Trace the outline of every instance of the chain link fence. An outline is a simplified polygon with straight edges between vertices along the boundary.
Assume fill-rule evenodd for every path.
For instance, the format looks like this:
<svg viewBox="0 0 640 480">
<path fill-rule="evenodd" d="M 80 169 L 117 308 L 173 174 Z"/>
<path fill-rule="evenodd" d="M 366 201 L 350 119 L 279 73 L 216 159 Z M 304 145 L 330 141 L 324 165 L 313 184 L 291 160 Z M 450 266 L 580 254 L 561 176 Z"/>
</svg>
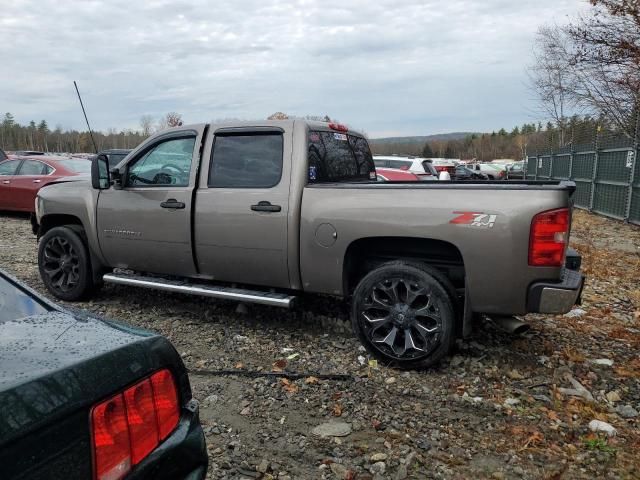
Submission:
<svg viewBox="0 0 640 480">
<path fill-rule="evenodd" d="M 604 128 L 597 125 L 584 125 L 568 130 L 564 135 L 556 131 L 545 138 L 539 138 L 535 144 L 528 146 L 526 178 L 540 180 L 573 180 L 576 184 L 576 191 L 574 195 L 575 206 L 607 216 L 640 225 L 640 162 L 637 158 L 640 154 L 640 113 L 634 124 L 626 133 Z"/>
</svg>

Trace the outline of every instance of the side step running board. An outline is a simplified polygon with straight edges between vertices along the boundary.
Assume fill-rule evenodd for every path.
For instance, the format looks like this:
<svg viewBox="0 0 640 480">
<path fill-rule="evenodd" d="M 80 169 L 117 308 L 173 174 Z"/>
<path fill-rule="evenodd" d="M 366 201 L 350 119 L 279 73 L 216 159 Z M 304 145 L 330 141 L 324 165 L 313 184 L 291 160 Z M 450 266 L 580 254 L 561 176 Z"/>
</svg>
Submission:
<svg viewBox="0 0 640 480">
<path fill-rule="evenodd" d="M 288 308 L 293 306 L 296 297 L 281 293 L 256 291 L 203 284 L 199 284 L 183 281 L 129 274 L 117 273 L 110 273 L 103 276 L 103 282 L 140 287 L 172 292 L 203 296 L 222 299 Z"/>
</svg>

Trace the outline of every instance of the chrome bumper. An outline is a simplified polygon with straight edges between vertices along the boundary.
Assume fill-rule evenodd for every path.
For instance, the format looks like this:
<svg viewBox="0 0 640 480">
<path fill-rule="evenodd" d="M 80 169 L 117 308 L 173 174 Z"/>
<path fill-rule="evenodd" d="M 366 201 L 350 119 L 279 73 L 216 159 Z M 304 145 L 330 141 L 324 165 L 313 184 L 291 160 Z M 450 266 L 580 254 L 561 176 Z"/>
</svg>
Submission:
<svg viewBox="0 0 640 480">
<path fill-rule="evenodd" d="M 584 275 L 576 271 L 565 268 L 562 273 L 561 281 L 556 283 L 548 282 L 538 282 L 530 285 L 527 306 L 528 311 L 532 313 L 560 314 L 567 313 L 576 304 L 580 303 L 580 298 L 584 282 Z"/>
</svg>

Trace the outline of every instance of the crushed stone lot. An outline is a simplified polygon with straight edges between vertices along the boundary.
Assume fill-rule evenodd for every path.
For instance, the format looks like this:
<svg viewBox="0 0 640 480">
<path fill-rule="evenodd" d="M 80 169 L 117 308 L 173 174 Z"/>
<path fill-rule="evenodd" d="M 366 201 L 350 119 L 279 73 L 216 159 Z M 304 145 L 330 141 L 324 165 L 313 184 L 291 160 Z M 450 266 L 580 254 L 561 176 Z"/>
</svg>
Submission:
<svg viewBox="0 0 640 480">
<path fill-rule="evenodd" d="M 565 316 L 528 315 L 532 328 L 525 336 L 514 337 L 497 330 L 489 320 L 478 326 L 470 340 L 458 342 L 454 355 L 433 370 L 405 372 L 369 364 L 367 355 L 351 333 L 346 304 L 331 299 L 309 299 L 302 310 L 290 311 L 260 306 L 239 307 L 233 303 L 105 284 L 93 300 L 73 305 L 164 334 L 173 342 L 190 370 L 194 397 L 199 401 L 209 455 L 208 479 L 363 479 L 484 478 L 497 479 L 640 478 L 640 228 L 576 210 L 571 244 L 583 255 L 583 270 L 588 277 L 581 306 Z M 38 275 L 36 241 L 27 217 L 0 212 L 0 267 L 49 297 Z M 292 378 L 268 374 L 300 373 Z"/>
</svg>

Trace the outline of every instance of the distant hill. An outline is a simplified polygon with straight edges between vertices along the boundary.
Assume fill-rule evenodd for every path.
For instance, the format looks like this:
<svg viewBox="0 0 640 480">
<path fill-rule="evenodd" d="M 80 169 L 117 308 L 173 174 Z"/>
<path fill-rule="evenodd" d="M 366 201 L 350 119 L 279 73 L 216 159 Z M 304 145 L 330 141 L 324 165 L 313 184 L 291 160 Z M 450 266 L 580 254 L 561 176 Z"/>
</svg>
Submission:
<svg viewBox="0 0 640 480">
<path fill-rule="evenodd" d="M 439 141 L 444 142 L 463 139 L 473 134 L 473 132 L 453 132 L 449 133 L 421 136 L 391 137 L 369 139 L 369 143 L 373 154 L 384 155 L 394 154 L 407 155 L 421 155 L 426 142 L 434 142 Z"/>
<path fill-rule="evenodd" d="M 423 144 L 428 141 L 447 140 L 454 140 L 463 139 L 475 133 L 476 132 L 453 132 L 449 133 L 429 135 L 425 136 L 415 136 L 393 137 L 373 138 L 368 140 L 371 143 L 383 144 L 388 143 L 419 143 Z"/>
</svg>

